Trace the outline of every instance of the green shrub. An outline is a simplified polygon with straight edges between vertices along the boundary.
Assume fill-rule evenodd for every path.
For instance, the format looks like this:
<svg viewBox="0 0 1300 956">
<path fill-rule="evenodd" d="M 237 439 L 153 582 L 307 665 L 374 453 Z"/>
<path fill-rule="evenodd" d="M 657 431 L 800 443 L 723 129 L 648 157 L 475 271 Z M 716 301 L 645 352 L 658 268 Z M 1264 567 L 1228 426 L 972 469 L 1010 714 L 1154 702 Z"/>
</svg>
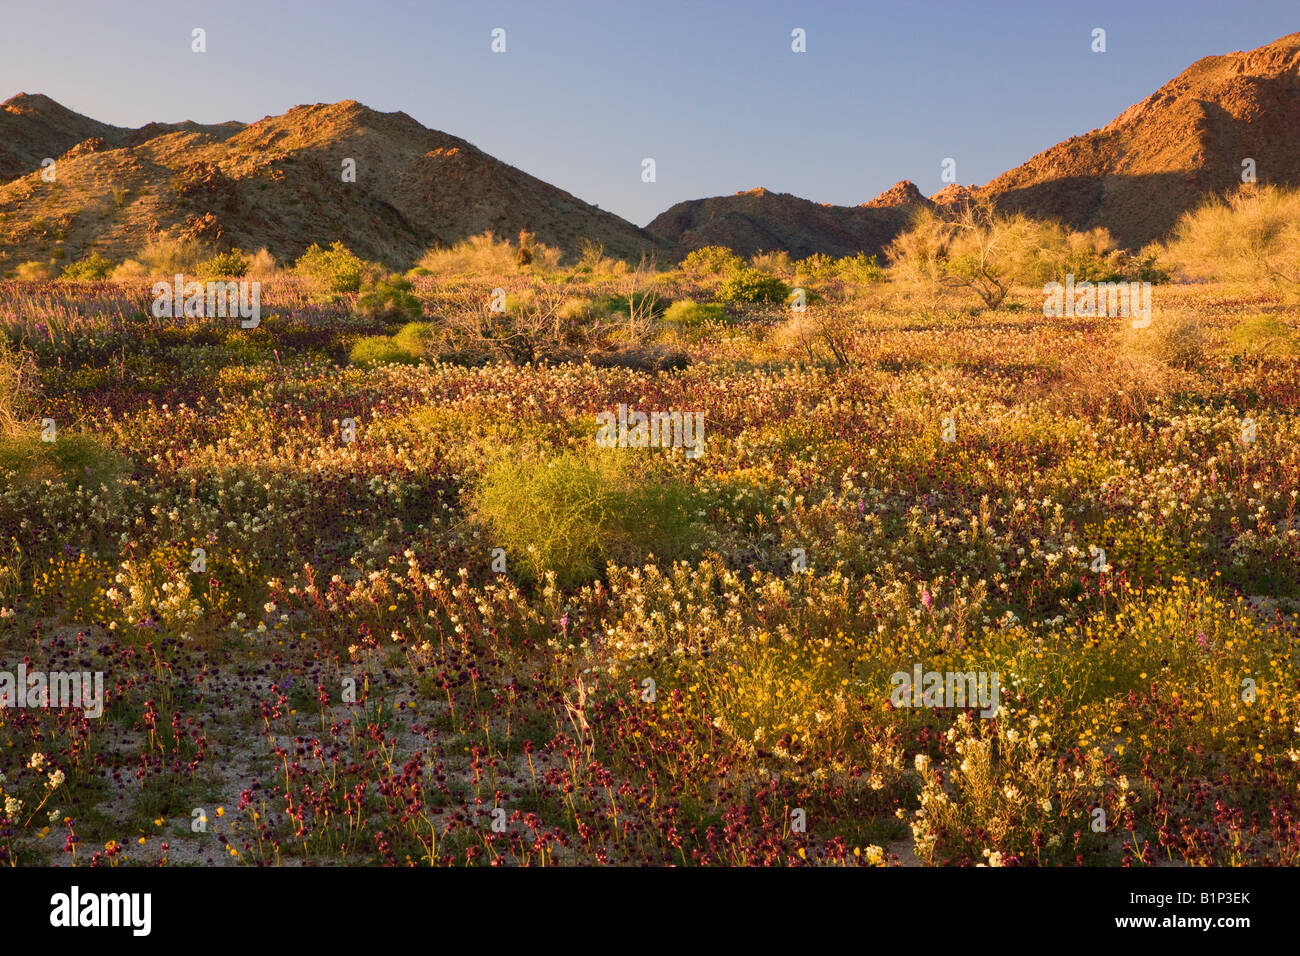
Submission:
<svg viewBox="0 0 1300 956">
<path fill-rule="evenodd" d="M 837 260 L 836 267 L 837 274 L 850 281 L 865 282 L 876 282 L 883 281 L 885 277 L 885 271 L 878 263 L 876 255 L 867 256 L 864 252 L 851 257 L 847 256 Z"/>
<path fill-rule="evenodd" d="M 761 303 L 783 303 L 789 294 L 789 287 L 778 278 L 750 268 L 741 268 L 730 275 L 718 289 L 717 299 L 724 302 Z"/>
<path fill-rule="evenodd" d="M 296 262 L 294 268 L 296 273 L 311 279 L 327 291 L 337 293 L 355 292 L 360 290 L 365 276 L 375 268 L 347 249 L 342 242 L 336 240 L 328 249 L 324 249 L 318 244 L 313 243 Z"/>
<path fill-rule="evenodd" d="M 412 356 L 421 357 L 426 355 L 439 338 L 438 331 L 432 323 L 424 322 L 413 322 L 405 325 L 392 337 L 391 342 Z"/>
<path fill-rule="evenodd" d="M 97 281 L 106 279 L 110 277 L 114 268 L 112 263 L 95 252 L 66 266 L 63 271 L 62 278 L 70 280 L 91 281 Z"/>
<path fill-rule="evenodd" d="M 197 273 L 201 278 L 240 278 L 246 275 L 252 262 L 238 249 L 234 249 L 230 252 L 220 253 L 198 266 Z"/>
<path fill-rule="evenodd" d="M 795 263 L 796 276 L 811 278 L 827 278 L 836 274 L 836 260 L 831 256 L 821 253 L 814 253 Z"/>
<path fill-rule="evenodd" d="M 418 320 L 423 315 L 423 305 L 417 296 L 413 293 L 410 281 L 404 278 L 392 276 L 367 287 L 357 299 L 357 314 L 367 318 L 393 322 Z"/>
<path fill-rule="evenodd" d="M 673 303 L 664 313 L 663 317 L 666 322 L 682 328 L 696 328 L 711 323 L 727 321 L 726 311 L 721 306 L 711 303 L 701 304 L 689 299 L 684 299 Z"/>
<path fill-rule="evenodd" d="M 382 364 L 415 364 L 419 359 L 419 354 L 411 351 L 390 337 L 384 336 L 368 336 L 360 339 L 355 343 L 350 351 L 350 359 L 353 364 L 364 367 Z"/>
<path fill-rule="evenodd" d="M 657 317 L 662 316 L 668 306 L 668 300 L 654 292 L 634 291 L 630 295 L 614 294 L 603 296 L 594 303 L 593 310 L 596 314 L 629 317 L 633 315 L 640 317 L 652 316 Z"/>
<path fill-rule="evenodd" d="M 659 559 L 672 560 L 687 556 L 695 542 L 694 497 L 689 488 L 679 482 L 654 478 L 638 468 L 634 450 L 604 449 L 585 452 L 570 451 L 550 460 L 522 460 L 516 455 L 504 455 L 490 466 L 475 495 L 476 516 L 488 527 L 493 545 L 503 547 L 511 564 L 526 580 L 541 580 L 547 571 L 554 571 L 561 586 L 574 586 L 598 576 L 608 562 L 639 565 L 652 553 Z"/>
<path fill-rule="evenodd" d="M 689 274 L 701 276 L 707 275 L 724 276 L 744 266 L 744 261 L 731 250 L 722 246 L 707 246 L 690 252 L 681 262 L 681 270 Z"/>
<path fill-rule="evenodd" d="M 14 473 L 19 484 L 38 484 L 45 481 L 58 481 L 95 488 L 102 484 L 112 485 L 123 469 L 123 461 L 93 436 L 59 430 L 53 442 L 44 442 L 38 433 L 31 432 L 0 438 L 0 475 Z"/>
<path fill-rule="evenodd" d="M 1244 318 L 1233 328 L 1228 337 L 1229 350 L 1231 354 L 1253 359 L 1274 358 L 1290 358 L 1298 352 L 1292 331 L 1279 316 L 1262 314 Z"/>
</svg>

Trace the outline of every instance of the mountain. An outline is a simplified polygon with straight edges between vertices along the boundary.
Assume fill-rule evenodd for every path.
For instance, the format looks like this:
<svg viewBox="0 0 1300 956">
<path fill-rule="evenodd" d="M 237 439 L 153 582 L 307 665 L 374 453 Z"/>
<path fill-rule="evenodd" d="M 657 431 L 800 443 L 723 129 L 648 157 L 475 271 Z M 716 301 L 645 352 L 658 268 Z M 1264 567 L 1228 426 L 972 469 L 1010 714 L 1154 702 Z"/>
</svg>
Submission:
<svg viewBox="0 0 1300 956">
<path fill-rule="evenodd" d="M 448 244 L 489 229 L 509 238 L 526 228 L 542 242 L 576 254 L 583 238 L 601 242 L 610 255 L 632 259 L 650 253 L 667 262 L 675 256 L 673 247 L 630 223 L 500 161 L 455 136 L 426 128 L 404 113 L 380 113 L 353 101 L 299 107 L 251 124 L 152 123 L 135 131 L 104 125 L 65 109 L 47 98 L 22 95 L 7 102 L 0 118 L 0 141 L 5 144 L 0 190 L 0 254 L 10 263 L 48 259 L 62 249 L 65 262 L 94 249 L 112 260 L 127 257 L 149 240 L 163 236 L 207 239 L 220 247 L 267 248 L 280 260 L 296 258 L 309 244 L 341 240 L 357 254 L 405 268 L 432 244 Z M 56 183 L 42 181 L 39 164 L 46 155 L 56 159 Z M 345 160 L 355 161 L 355 181 L 345 181 Z"/>
<path fill-rule="evenodd" d="M 71 111 L 46 96 L 21 93 L 0 104 L 0 184 L 39 168 L 44 159 L 57 157 L 76 144 L 94 138 L 117 143 L 128 130 L 98 122 Z"/>
<path fill-rule="evenodd" d="M 830 206 L 764 190 L 678 203 L 646 226 L 655 235 L 689 249 L 712 244 L 728 245 L 742 253 L 782 248 L 799 257 L 814 250 L 839 255 L 858 251 L 881 252 L 906 221 L 906 212 L 928 202 L 944 209 L 976 196 L 990 196 L 1000 208 L 1058 220 L 1081 231 L 1104 225 L 1121 244 L 1134 249 L 1166 235 L 1182 213 L 1197 206 L 1213 193 L 1231 190 L 1241 182 L 1242 159 L 1254 159 L 1258 181 L 1300 185 L 1300 32 L 1254 50 L 1203 58 L 1106 126 L 1059 143 L 980 188 L 952 184 L 925 200 L 911 183 L 900 183 L 873 201 L 857 207 Z"/>
<path fill-rule="evenodd" d="M 1300 33 L 1293 33 L 1257 50 L 1205 57 L 1102 128 L 1057 144 L 977 190 L 995 198 L 999 205 L 1040 217 L 1056 218 L 1079 230 L 1104 225 L 1121 244 L 1135 248 L 1165 235 L 1183 212 L 1200 204 L 1211 193 L 1232 190 L 1241 183 L 1243 159 L 1254 159 L 1258 182 L 1300 185 Z"/>
<path fill-rule="evenodd" d="M 901 231 L 914 209 L 929 203 L 913 183 L 904 181 L 867 203 L 856 206 L 820 204 L 785 193 L 776 193 L 760 188 L 727 196 L 680 202 L 654 219 L 646 228 L 648 232 L 688 250 L 711 245 L 727 246 L 746 257 L 760 251 L 785 250 L 798 259 L 816 252 L 839 256 L 861 253 L 878 254 Z"/>
</svg>

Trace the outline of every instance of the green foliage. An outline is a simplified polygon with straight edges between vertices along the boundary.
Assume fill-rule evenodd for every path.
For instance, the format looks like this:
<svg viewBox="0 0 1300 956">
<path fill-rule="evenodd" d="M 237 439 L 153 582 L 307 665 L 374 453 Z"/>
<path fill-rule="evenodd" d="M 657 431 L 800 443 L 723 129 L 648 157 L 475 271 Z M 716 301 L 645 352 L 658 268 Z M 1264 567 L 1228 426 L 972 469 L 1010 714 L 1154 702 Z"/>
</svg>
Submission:
<svg viewBox="0 0 1300 956">
<path fill-rule="evenodd" d="M 30 431 L 0 438 L 0 474 L 13 473 L 17 484 L 38 484 L 45 481 L 58 481 L 95 488 L 102 484 L 111 485 L 123 469 L 123 461 L 94 436 L 59 430 L 53 442 L 42 441 L 40 434 Z"/>
<path fill-rule="evenodd" d="M 252 261 L 237 248 L 227 252 L 218 254 L 200 265 L 197 270 L 197 274 L 203 278 L 239 278 L 246 275 Z"/>
<path fill-rule="evenodd" d="M 839 276 L 852 281 L 873 283 L 883 281 L 885 277 L 885 271 L 879 264 L 876 255 L 867 256 L 864 252 L 851 257 L 846 256 L 838 260 L 837 265 Z"/>
<path fill-rule="evenodd" d="M 644 291 L 634 291 L 630 295 L 616 294 L 607 295 L 597 300 L 593 306 L 593 313 L 605 315 L 647 317 L 652 316 L 657 317 L 662 316 L 668 306 L 668 300 L 654 292 Z"/>
<path fill-rule="evenodd" d="M 328 249 L 324 249 L 318 244 L 313 243 L 295 263 L 294 270 L 297 274 L 310 278 L 325 290 L 336 293 L 358 292 L 369 269 L 366 262 L 346 248 L 341 241 L 336 240 Z"/>
<path fill-rule="evenodd" d="M 682 271 L 695 276 L 724 276 L 744 266 L 744 261 L 731 250 L 722 246 L 706 246 L 688 253 L 681 262 Z"/>
<path fill-rule="evenodd" d="M 423 314 L 423 305 L 419 299 L 412 291 L 412 286 L 409 280 L 395 275 L 381 280 L 366 288 L 359 297 L 357 303 L 357 312 L 363 317 L 393 322 L 418 320 Z"/>
<path fill-rule="evenodd" d="M 380 336 L 368 336 L 360 339 L 353 345 L 349 356 L 352 363 L 362 367 L 369 367 L 382 364 L 415 364 L 419 359 L 419 354 L 412 351 L 404 344 L 397 342 L 394 337 Z"/>
<path fill-rule="evenodd" d="M 742 267 L 731 274 L 719 287 L 717 297 L 719 301 L 749 303 L 783 303 L 789 294 L 789 287 L 778 278 L 751 268 Z"/>
<path fill-rule="evenodd" d="M 727 318 L 726 312 L 721 306 L 710 303 L 698 303 L 690 299 L 685 299 L 674 302 L 664 313 L 663 317 L 666 322 L 681 328 L 697 328 L 711 323 L 724 322 Z"/>
<path fill-rule="evenodd" d="M 795 263 L 795 275 L 801 279 L 817 279 L 838 278 L 858 282 L 876 282 L 885 279 L 884 269 L 878 264 L 876 255 L 868 256 L 864 253 L 837 258 L 821 253 L 815 253 Z"/>
<path fill-rule="evenodd" d="M 1293 332 L 1278 315 L 1259 314 L 1241 319 L 1230 332 L 1228 342 L 1230 354 L 1258 360 L 1266 358 L 1289 358 L 1297 355 L 1297 345 Z"/>
<path fill-rule="evenodd" d="M 391 342 L 410 355 L 417 357 L 424 356 L 439 339 L 439 332 L 432 323 L 424 322 L 412 322 L 405 325 L 392 337 Z"/>
<path fill-rule="evenodd" d="M 509 560 L 531 580 L 541 580 L 547 571 L 554 571 L 560 584 L 569 586 L 596 578 L 608 561 L 639 565 L 653 553 L 658 559 L 673 560 L 689 554 L 697 533 L 692 516 L 695 509 L 693 492 L 680 482 L 655 477 L 636 467 L 635 453 L 622 448 L 582 452 L 571 451 L 549 460 L 524 460 L 516 455 L 504 455 L 491 465 L 476 493 L 477 515 L 490 531 L 490 542 L 505 549 Z"/>
<path fill-rule="evenodd" d="M 114 267 L 110 261 L 102 257 L 96 252 L 92 252 L 90 255 L 74 262 L 65 267 L 62 274 L 62 279 L 85 281 L 97 281 L 109 278 L 113 271 Z"/>
</svg>

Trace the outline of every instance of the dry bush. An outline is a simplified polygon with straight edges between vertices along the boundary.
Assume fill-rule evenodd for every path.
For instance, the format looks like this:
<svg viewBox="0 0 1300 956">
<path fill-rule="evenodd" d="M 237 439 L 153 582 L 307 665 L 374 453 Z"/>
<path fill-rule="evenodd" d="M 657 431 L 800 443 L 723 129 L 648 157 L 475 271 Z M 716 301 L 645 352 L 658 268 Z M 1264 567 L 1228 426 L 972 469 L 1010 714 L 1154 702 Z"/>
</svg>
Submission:
<svg viewBox="0 0 1300 956">
<path fill-rule="evenodd" d="M 137 260 L 128 258 L 118 265 L 113 271 L 110 278 L 115 281 L 125 281 L 144 278 L 150 276 L 150 270 L 143 264 Z"/>
<path fill-rule="evenodd" d="M 907 229 L 898 235 L 885 250 L 893 275 L 902 280 L 926 284 L 936 284 L 942 279 L 948 247 L 955 231 L 950 221 L 931 208 L 923 207 L 914 214 Z"/>
<path fill-rule="evenodd" d="M 630 269 L 626 262 L 606 255 L 602 243 L 585 238 L 581 240 L 579 256 L 574 268 L 575 273 L 581 274 L 600 275 L 626 275 Z"/>
<path fill-rule="evenodd" d="M 137 252 L 137 258 L 151 276 L 165 275 L 170 276 L 178 274 L 187 275 L 195 273 L 200 265 L 210 260 L 217 254 L 217 250 L 209 244 L 195 239 L 181 240 L 164 237 L 150 242 Z"/>
<path fill-rule="evenodd" d="M 29 261 L 18 265 L 15 271 L 17 279 L 25 281 L 41 281 L 56 278 L 57 271 L 53 263 L 45 262 Z"/>
<path fill-rule="evenodd" d="M 252 276 L 269 276 L 275 273 L 277 266 L 277 260 L 264 245 L 250 256 L 246 275 Z"/>
<path fill-rule="evenodd" d="M 527 246 L 522 246 L 505 239 L 498 239 L 493 232 L 489 231 L 459 241 L 450 247 L 429 249 L 417 262 L 417 266 L 437 275 L 468 274 L 513 275 L 522 271 L 555 270 L 562 257 L 562 251 L 533 240 L 530 234 L 521 233 L 521 237 L 527 235 Z M 526 256 L 520 257 L 523 249 L 529 250 Z"/>
<path fill-rule="evenodd" d="M 1160 360 L 1118 343 L 1114 348 L 1084 348 L 1049 368 L 1041 384 L 1026 389 L 1026 401 L 1041 400 L 1058 415 L 1090 418 L 1113 417 L 1125 423 L 1143 418 L 1172 391 L 1182 376 Z"/>
<path fill-rule="evenodd" d="M 792 313 L 791 318 L 773 332 L 771 343 L 780 350 L 792 350 L 802 355 L 812 364 L 820 364 L 832 361 L 839 367 L 846 367 L 852 364 L 854 352 L 854 340 L 861 328 L 861 323 L 854 309 L 827 307 Z"/>
<path fill-rule="evenodd" d="M 750 258 L 750 264 L 752 268 L 784 279 L 793 279 L 796 272 L 795 265 L 788 252 L 781 250 L 771 252 L 763 252 L 757 253 Z"/>
<path fill-rule="evenodd" d="M 37 366 L 31 353 L 25 349 L 13 346 L 4 338 L 0 336 L 0 438 L 9 438 L 17 435 L 32 416 L 39 396 Z"/>
<path fill-rule="evenodd" d="M 1269 185 L 1261 186 L 1244 186 L 1225 201 L 1216 197 L 1198 209 L 1184 215 L 1177 225 L 1166 257 L 1191 277 L 1254 282 L 1269 280 L 1290 294 L 1300 293 L 1300 190 Z"/>
<path fill-rule="evenodd" d="M 1143 328 L 1125 328 L 1121 340 L 1123 349 L 1131 355 L 1156 361 L 1170 368 L 1184 370 L 1198 368 L 1204 363 L 1208 338 L 1205 326 L 1194 314 L 1186 312 L 1163 310 L 1153 315 L 1150 326 Z"/>
</svg>

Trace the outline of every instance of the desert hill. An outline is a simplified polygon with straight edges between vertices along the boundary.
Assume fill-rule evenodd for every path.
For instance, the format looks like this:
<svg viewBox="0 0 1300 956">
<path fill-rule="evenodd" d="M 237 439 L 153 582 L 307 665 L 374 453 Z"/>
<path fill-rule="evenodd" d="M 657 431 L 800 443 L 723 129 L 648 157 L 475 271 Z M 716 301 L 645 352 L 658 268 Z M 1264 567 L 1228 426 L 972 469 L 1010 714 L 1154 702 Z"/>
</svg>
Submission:
<svg viewBox="0 0 1300 956">
<path fill-rule="evenodd" d="M 747 253 L 763 249 L 784 249 L 797 256 L 816 251 L 839 254 L 851 251 L 881 252 L 907 219 L 896 213 L 927 201 L 947 207 L 973 195 L 991 196 L 1000 207 L 1061 221 L 1076 229 L 1106 226 L 1120 243 L 1134 249 L 1165 235 L 1183 212 L 1197 206 L 1211 193 L 1230 190 L 1241 182 L 1242 159 L 1254 159 L 1258 181 L 1300 185 L 1300 32 L 1255 50 L 1203 58 L 1106 126 L 1055 145 L 980 188 L 951 184 L 925 201 L 910 183 L 902 183 L 861 207 L 829 206 L 762 190 L 679 203 L 652 221 L 646 229 L 687 249 L 719 243 Z"/>
<path fill-rule="evenodd" d="M 686 250 L 711 245 L 725 245 L 746 256 L 761 251 L 785 250 L 797 258 L 817 252 L 839 256 L 861 253 L 878 254 L 905 225 L 913 209 L 928 202 L 913 183 L 903 181 L 873 200 L 855 207 L 820 204 L 785 193 L 776 193 L 760 188 L 727 196 L 680 202 L 658 216 L 645 228 L 665 241 L 679 244 Z"/>
<path fill-rule="evenodd" d="M 644 253 L 671 260 L 673 248 L 626 221 L 497 160 L 460 138 L 426 128 L 404 113 L 380 113 L 353 101 L 302 106 L 251 124 L 152 123 L 136 131 L 112 127 L 82 117 L 44 97 L 23 97 L 7 102 L 3 131 L 20 131 L 5 157 L 16 176 L 0 187 L 0 252 L 10 263 L 62 254 L 66 262 L 95 249 L 108 258 L 123 258 L 154 236 L 199 237 L 223 247 L 267 248 L 280 259 L 296 258 L 310 243 L 341 239 L 357 253 L 400 267 L 409 265 L 425 248 L 489 230 L 509 237 L 526 228 L 540 241 L 574 253 L 584 237 L 604 244 L 607 253 L 633 260 Z M 57 159 L 57 182 L 45 183 L 38 174 L 42 155 Z M 355 182 L 344 182 L 344 159 L 355 160 Z"/>
</svg>

